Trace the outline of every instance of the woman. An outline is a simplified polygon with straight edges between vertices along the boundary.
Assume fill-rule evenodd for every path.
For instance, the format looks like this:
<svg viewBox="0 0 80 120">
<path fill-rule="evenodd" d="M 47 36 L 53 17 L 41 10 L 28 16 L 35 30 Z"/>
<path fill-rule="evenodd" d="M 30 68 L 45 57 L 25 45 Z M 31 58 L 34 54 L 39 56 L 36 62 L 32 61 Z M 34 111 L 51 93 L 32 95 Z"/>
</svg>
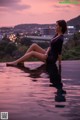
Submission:
<svg viewBox="0 0 80 120">
<path fill-rule="evenodd" d="M 67 25 L 65 21 L 66 20 L 60 20 L 56 22 L 56 32 L 55 30 L 56 34 L 52 39 L 50 45 L 47 50 L 45 50 L 39 46 L 37 44 L 33 43 L 24 55 L 25 56 L 23 56 L 20 58 L 12 62 L 7 63 L 8 66 L 14 66 L 24 62 L 25 61 L 32 57 L 35 57 L 46 63 L 49 63 L 54 62 L 54 64 L 57 60 L 58 58 L 59 62 L 59 66 L 61 63 L 61 55 L 63 40 L 63 35 L 67 30 Z"/>
</svg>

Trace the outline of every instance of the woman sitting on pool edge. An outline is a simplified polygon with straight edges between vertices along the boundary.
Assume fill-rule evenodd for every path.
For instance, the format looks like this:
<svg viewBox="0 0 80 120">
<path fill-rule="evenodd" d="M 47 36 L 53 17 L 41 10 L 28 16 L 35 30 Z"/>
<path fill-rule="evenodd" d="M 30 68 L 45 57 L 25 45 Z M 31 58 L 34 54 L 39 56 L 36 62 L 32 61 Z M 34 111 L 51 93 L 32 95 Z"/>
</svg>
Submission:
<svg viewBox="0 0 80 120">
<path fill-rule="evenodd" d="M 45 50 L 38 45 L 34 43 L 30 46 L 26 53 L 20 58 L 12 62 L 9 62 L 5 64 L 8 66 L 15 66 L 23 64 L 23 62 L 27 60 L 32 57 L 35 57 L 39 59 L 45 63 L 46 63 L 47 68 L 49 76 L 50 76 L 50 81 L 54 86 L 55 88 L 56 86 L 57 92 L 58 95 L 65 94 L 66 94 L 66 91 L 63 90 L 63 85 L 61 81 L 61 76 L 58 72 L 57 67 L 56 69 L 56 64 L 55 64 L 58 59 L 59 61 L 59 66 L 61 66 L 61 55 L 63 42 L 64 38 L 63 35 L 67 30 L 67 25 L 65 21 L 66 20 L 60 20 L 56 22 L 56 28 L 55 32 L 56 32 L 55 36 L 51 39 L 50 46 L 46 49 L 48 50 Z"/>
<path fill-rule="evenodd" d="M 56 32 L 55 36 L 51 39 L 50 46 L 46 49 L 48 50 L 45 50 L 35 43 L 32 44 L 24 55 L 20 58 L 12 62 L 7 62 L 6 65 L 9 66 L 17 66 L 17 65 L 22 63 L 32 57 L 36 57 L 37 58 L 45 63 L 50 63 L 48 62 L 52 63 L 50 62 L 55 63 L 56 63 L 57 60 L 59 60 L 59 66 L 61 63 L 61 55 L 63 42 L 64 38 L 63 35 L 67 30 L 67 25 L 65 21 L 66 20 L 60 20 L 56 22 L 56 27 L 55 32 Z"/>
</svg>

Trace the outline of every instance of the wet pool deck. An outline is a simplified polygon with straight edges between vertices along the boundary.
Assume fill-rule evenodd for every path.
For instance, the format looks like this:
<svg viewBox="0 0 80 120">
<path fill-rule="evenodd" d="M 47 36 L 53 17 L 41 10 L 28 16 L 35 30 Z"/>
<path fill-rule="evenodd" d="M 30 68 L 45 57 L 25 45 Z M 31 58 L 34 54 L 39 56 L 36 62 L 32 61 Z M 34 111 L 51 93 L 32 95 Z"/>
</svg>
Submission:
<svg viewBox="0 0 80 120">
<path fill-rule="evenodd" d="M 43 69 L 39 67 L 44 63 L 40 62 L 26 62 L 25 65 L 25 69 L 13 67 L 6 67 L 5 63 L 0 63 L 0 112 L 8 112 L 9 114 L 9 120 L 80 120 L 80 62 L 79 60 L 77 61 L 62 61 L 62 80 L 64 85 L 64 89 L 68 92 L 67 93 L 65 96 L 66 101 L 64 102 L 56 102 L 55 99 L 55 93 L 56 89 L 53 87 L 49 87 L 49 80 L 48 76 Z"/>
</svg>

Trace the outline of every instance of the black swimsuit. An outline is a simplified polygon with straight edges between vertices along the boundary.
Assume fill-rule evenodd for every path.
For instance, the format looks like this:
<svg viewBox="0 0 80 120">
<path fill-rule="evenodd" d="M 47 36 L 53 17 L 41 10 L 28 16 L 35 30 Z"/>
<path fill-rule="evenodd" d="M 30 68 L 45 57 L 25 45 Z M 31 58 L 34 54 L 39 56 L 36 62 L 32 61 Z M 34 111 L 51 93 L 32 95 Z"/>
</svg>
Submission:
<svg viewBox="0 0 80 120">
<path fill-rule="evenodd" d="M 57 60 L 58 59 L 58 55 L 60 55 L 62 51 L 62 46 L 64 37 L 62 36 L 64 35 L 59 35 L 61 36 L 56 37 L 58 36 L 53 37 L 50 43 L 50 49 L 48 53 L 48 56 L 46 60 L 47 63 L 55 63 Z"/>
</svg>

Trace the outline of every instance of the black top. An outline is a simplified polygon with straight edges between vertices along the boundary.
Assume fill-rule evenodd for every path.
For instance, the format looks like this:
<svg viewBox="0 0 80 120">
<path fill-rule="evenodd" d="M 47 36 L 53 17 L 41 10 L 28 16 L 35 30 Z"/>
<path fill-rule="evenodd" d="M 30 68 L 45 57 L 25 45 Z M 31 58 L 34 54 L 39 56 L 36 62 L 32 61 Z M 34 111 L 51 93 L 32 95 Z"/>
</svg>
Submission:
<svg viewBox="0 0 80 120">
<path fill-rule="evenodd" d="M 58 60 L 58 55 L 60 55 L 62 51 L 63 39 L 64 39 L 63 35 L 59 35 L 61 36 L 57 36 L 53 37 L 50 43 L 50 48 L 51 48 L 48 53 L 47 63 L 48 62 L 56 62 L 57 58 Z"/>
</svg>

